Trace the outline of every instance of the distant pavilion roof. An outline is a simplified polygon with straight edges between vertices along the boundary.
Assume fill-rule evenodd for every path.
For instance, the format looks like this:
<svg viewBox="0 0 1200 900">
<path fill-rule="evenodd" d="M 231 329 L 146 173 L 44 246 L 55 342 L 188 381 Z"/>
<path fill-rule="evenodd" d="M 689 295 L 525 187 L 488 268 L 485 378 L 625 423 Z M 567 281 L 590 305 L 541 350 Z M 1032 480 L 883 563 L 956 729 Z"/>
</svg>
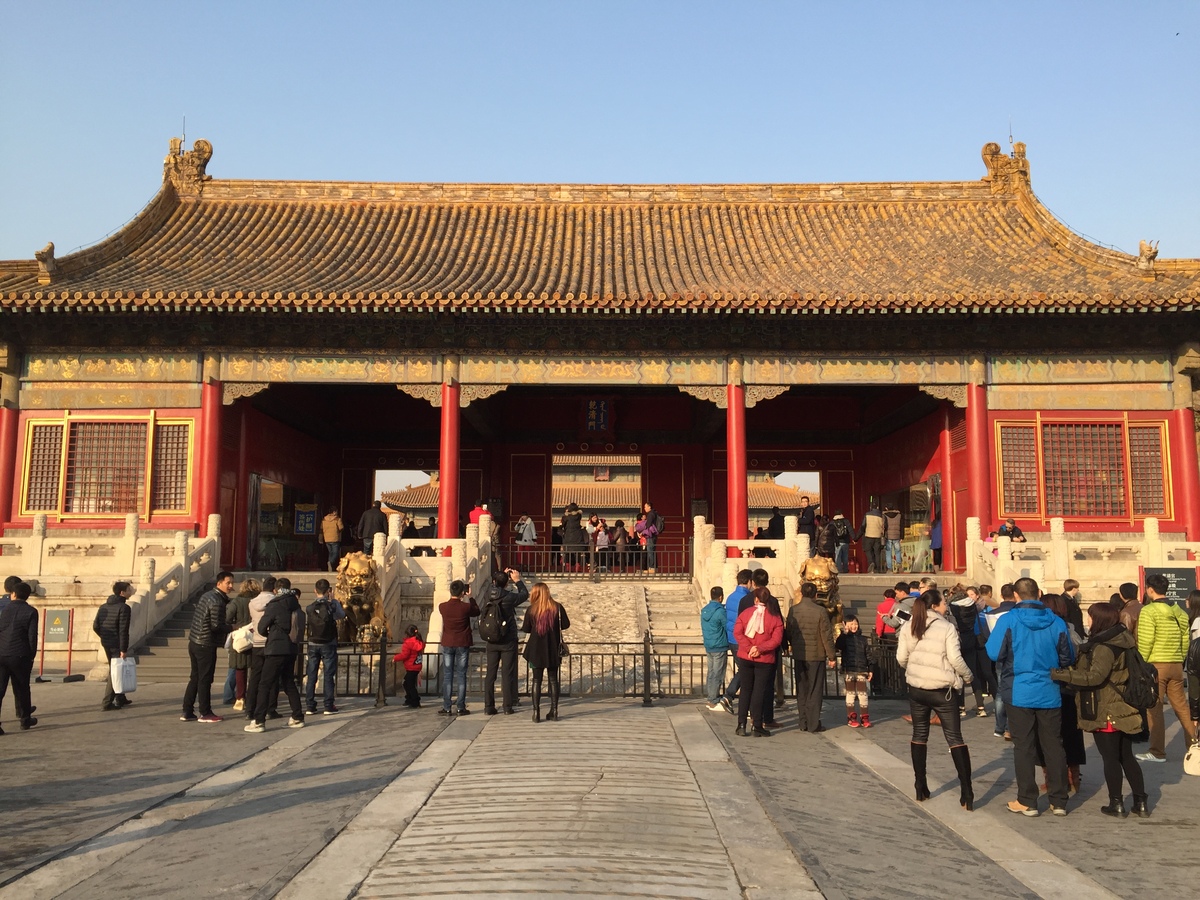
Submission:
<svg viewBox="0 0 1200 900">
<path fill-rule="evenodd" d="M 1023 144 L 1006 156 L 995 143 L 984 147 L 985 178 L 974 182 L 727 185 L 410 184 L 218 180 L 205 174 L 212 147 L 202 140 L 187 152 L 173 139 L 161 191 L 132 222 L 102 243 L 57 260 L 50 244 L 32 260 L 0 262 L 0 311 L 266 308 L 303 311 L 502 310 L 517 312 L 812 312 L 971 311 L 1070 312 L 1193 308 L 1200 298 L 1200 260 L 1159 260 L 1149 244 L 1135 257 L 1090 243 L 1064 226 L 1033 196 Z"/>
</svg>

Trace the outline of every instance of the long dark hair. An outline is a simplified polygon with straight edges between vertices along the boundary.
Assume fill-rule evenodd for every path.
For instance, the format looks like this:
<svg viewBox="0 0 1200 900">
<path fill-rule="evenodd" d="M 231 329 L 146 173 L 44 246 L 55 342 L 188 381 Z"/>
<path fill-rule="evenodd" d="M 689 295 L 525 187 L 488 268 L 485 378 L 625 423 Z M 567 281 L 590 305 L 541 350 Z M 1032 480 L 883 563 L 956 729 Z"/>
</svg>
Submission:
<svg viewBox="0 0 1200 900">
<path fill-rule="evenodd" d="M 935 589 L 930 589 L 914 599 L 911 618 L 911 633 L 919 640 L 923 637 L 927 630 L 929 623 L 927 613 L 932 607 L 941 603 L 942 597 L 939 591 Z"/>
<path fill-rule="evenodd" d="M 782 613 L 777 599 L 770 592 L 768 588 L 764 587 L 759 587 L 753 592 L 756 599 L 760 601 L 771 614 L 782 619 Z"/>
</svg>

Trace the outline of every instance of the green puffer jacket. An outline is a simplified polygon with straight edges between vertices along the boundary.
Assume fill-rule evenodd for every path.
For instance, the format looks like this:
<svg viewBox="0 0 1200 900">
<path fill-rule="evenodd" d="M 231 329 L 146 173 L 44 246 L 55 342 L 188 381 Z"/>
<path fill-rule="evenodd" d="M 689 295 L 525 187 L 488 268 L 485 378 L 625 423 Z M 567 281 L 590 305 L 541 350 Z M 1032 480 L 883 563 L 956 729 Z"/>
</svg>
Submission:
<svg viewBox="0 0 1200 900">
<path fill-rule="evenodd" d="M 1175 604 L 1164 599 L 1146 602 L 1142 607 L 1137 628 L 1137 646 L 1144 659 L 1150 663 L 1182 663 L 1186 657 L 1189 641 L 1189 624 L 1186 612 Z"/>
<path fill-rule="evenodd" d="M 1073 667 L 1051 669 L 1052 680 L 1076 686 L 1079 690 L 1076 699 L 1079 716 L 1078 726 L 1081 730 L 1092 731 L 1104 728 L 1109 721 L 1119 731 L 1129 734 L 1137 734 L 1143 730 L 1142 713 L 1125 703 L 1121 692 L 1128 679 L 1124 650 L 1135 647 L 1134 638 L 1122 623 L 1093 636 L 1079 648 L 1077 659 Z M 1095 717 L 1088 716 L 1094 698 Z"/>
</svg>

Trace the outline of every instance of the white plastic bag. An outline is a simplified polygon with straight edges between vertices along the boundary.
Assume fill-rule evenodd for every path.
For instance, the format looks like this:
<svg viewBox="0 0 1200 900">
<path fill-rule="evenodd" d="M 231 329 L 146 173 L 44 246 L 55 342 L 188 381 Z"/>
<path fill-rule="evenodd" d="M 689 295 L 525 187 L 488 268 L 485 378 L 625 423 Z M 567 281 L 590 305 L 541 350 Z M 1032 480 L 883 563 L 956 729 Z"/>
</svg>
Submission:
<svg viewBox="0 0 1200 900">
<path fill-rule="evenodd" d="M 253 645 L 254 625 L 247 625 L 233 632 L 231 636 L 232 642 L 232 649 L 239 653 L 244 653 L 249 651 Z"/>
<path fill-rule="evenodd" d="M 1195 742 L 1189 748 L 1184 758 L 1183 769 L 1186 774 L 1195 776 L 1200 775 L 1200 742 Z"/>
<path fill-rule="evenodd" d="M 135 692 L 137 687 L 136 666 L 136 660 L 130 657 L 122 658 L 116 657 L 110 660 L 110 670 L 114 694 L 126 694 Z"/>
</svg>

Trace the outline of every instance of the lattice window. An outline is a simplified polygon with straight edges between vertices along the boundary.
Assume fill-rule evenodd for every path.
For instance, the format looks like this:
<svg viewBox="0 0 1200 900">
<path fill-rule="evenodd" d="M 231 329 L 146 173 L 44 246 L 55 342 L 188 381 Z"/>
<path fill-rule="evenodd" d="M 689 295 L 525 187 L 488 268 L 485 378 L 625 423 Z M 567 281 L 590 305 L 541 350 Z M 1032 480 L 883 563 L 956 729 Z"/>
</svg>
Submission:
<svg viewBox="0 0 1200 900">
<path fill-rule="evenodd" d="M 144 508 L 145 493 L 147 422 L 71 422 L 67 450 L 65 512 L 91 514 L 120 513 L 140 513 Z"/>
<path fill-rule="evenodd" d="M 1003 515 L 1026 514 L 1039 514 L 1039 479 L 1035 428 L 1030 425 L 1001 426 L 1000 434 Z"/>
<path fill-rule="evenodd" d="M 1125 442 L 1123 425 L 1116 423 L 1058 423 L 1042 425 L 1045 492 L 1047 515 L 1073 517 L 1122 517 L 1127 515 L 1125 471 Z"/>
<path fill-rule="evenodd" d="M 1167 509 L 1164 472 L 1163 433 L 1159 425 L 1148 426 L 1131 426 L 1129 430 L 1130 470 L 1133 510 L 1134 516 L 1165 516 Z"/>
<path fill-rule="evenodd" d="M 183 424 L 157 424 L 155 430 L 152 470 L 152 482 L 151 501 L 153 510 L 183 510 L 187 509 L 189 425 Z"/>
<path fill-rule="evenodd" d="M 31 430 L 29 463 L 26 486 L 26 509 L 31 512 L 58 511 L 63 426 L 59 424 L 48 425 L 33 425 Z"/>
</svg>

